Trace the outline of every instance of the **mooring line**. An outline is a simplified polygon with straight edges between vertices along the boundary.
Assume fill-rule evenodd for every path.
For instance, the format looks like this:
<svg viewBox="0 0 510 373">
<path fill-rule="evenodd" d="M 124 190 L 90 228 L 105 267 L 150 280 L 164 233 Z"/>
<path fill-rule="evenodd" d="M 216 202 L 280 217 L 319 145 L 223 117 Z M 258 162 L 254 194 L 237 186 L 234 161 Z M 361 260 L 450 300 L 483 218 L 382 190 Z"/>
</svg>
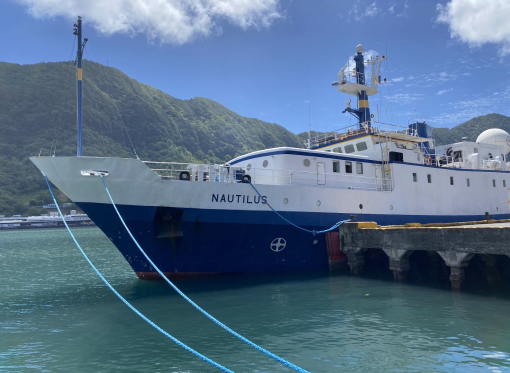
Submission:
<svg viewBox="0 0 510 373">
<path fill-rule="evenodd" d="M 337 228 L 342 224 L 349 221 L 350 220 L 346 220 L 338 222 L 330 228 L 322 231 L 309 230 L 299 226 L 293 223 L 284 217 L 273 208 L 266 200 L 266 205 L 282 219 L 291 225 L 306 232 L 310 233 L 315 236 L 317 234 L 327 233 L 328 232 L 333 230 Z M 260 197 L 262 200 L 262 196 L 251 182 L 250 180 L 249 183 L 256 192 Z"/>
<path fill-rule="evenodd" d="M 72 233 L 62 213 L 54 196 L 47 177 L 43 174 L 51 194 L 52 198 L 63 221 L 67 229 L 79 250 L 89 264 L 101 279 L 117 297 L 133 311 L 145 321 L 155 328 L 157 330 L 181 347 L 203 360 L 217 368 L 225 372 L 234 373 L 234 372 L 210 359 L 196 351 L 168 333 L 149 319 L 128 302 L 124 297 L 118 293 L 93 264 L 83 250 Z"/>
<path fill-rule="evenodd" d="M 111 202 L 120 220 L 133 241 L 144 256 L 163 279 L 180 295 L 199 311 L 212 321 L 224 329 L 244 342 L 270 357 L 279 362 L 301 373 L 311 373 L 303 369 L 274 354 L 252 342 L 228 327 L 215 318 L 204 310 L 189 298 L 166 277 L 163 273 L 152 261 L 139 244 L 130 231 L 119 212 L 112 198 L 108 188 L 102 175 L 99 174 Z"/>
</svg>

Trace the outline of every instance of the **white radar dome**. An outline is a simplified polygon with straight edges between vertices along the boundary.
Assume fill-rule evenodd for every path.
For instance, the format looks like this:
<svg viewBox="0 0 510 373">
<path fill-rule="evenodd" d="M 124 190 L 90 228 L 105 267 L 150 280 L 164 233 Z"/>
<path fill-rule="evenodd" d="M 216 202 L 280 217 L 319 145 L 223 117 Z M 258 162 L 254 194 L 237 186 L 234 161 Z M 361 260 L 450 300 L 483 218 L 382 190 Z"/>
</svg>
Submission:
<svg viewBox="0 0 510 373">
<path fill-rule="evenodd" d="M 364 51 L 363 46 L 360 44 L 359 43 L 356 47 L 356 52 L 359 53 L 363 53 Z"/>
<path fill-rule="evenodd" d="M 496 129 L 489 129 L 481 133 L 477 138 L 476 142 L 481 143 L 494 144 L 504 146 L 504 153 L 507 154 L 510 150 L 510 136 L 505 130 L 494 128 Z"/>
</svg>

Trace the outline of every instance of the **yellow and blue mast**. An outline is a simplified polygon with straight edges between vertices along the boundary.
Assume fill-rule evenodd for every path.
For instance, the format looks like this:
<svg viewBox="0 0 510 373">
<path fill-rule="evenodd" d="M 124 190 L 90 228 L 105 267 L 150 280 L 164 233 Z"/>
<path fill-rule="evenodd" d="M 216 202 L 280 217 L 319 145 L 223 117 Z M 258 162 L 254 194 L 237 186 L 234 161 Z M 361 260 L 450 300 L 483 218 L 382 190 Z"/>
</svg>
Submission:
<svg viewBox="0 0 510 373">
<path fill-rule="evenodd" d="M 86 38 L 82 41 L 82 20 L 80 16 L 79 16 L 77 21 L 74 25 L 74 30 L 73 34 L 78 36 L 78 45 L 77 56 L 75 62 L 76 67 L 77 65 L 77 125 L 78 129 L 77 150 L 77 156 L 80 157 L 83 155 L 82 142 L 83 123 L 82 104 L 82 92 L 83 88 L 82 77 L 82 58 L 84 49 L 88 39 Z"/>
<path fill-rule="evenodd" d="M 345 108 L 344 112 L 349 112 L 355 115 L 358 119 L 360 129 L 363 129 L 363 124 L 366 123 L 370 128 L 371 124 L 371 120 L 368 97 L 367 92 L 364 88 L 358 91 L 358 109 Z M 363 52 L 363 47 L 359 44 L 356 49 L 356 54 L 353 59 L 354 59 L 355 63 L 356 83 L 362 86 L 366 86 L 365 81 L 365 66 Z"/>
</svg>

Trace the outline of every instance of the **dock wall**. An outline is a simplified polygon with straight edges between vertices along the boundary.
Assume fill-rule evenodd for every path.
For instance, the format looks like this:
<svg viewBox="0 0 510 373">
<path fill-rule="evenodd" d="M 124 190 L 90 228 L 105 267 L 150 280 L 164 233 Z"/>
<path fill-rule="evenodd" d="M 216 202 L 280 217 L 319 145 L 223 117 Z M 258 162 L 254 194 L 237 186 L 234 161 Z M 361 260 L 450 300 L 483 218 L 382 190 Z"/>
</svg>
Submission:
<svg viewBox="0 0 510 373">
<path fill-rule="evenodd" d="M 510 257 L 510 227 L 486 226 L 428 227 L 377 227 L 374 222 L 371 227 L 367 227 L 367 223 L 361 224 L 350 222 L 339 226 L 340 249 L 347 257 L 349 267 L 353 275 L 360 275 L 365 264 L 364 255 L 367 249 L 382 249 L 389 258 L 389 268 L 393 273 L 395 281 L 406 281 L 409 273 L 409 257 L 416 250 L 436 252 L 444 260 L 446 265 L 451 268 L 450 279 L 453 290 L 461 290 L 464 285 L 464 268 L 469 265 L 469 260 L 476 254 L 505 255 Z M 489 265 L 490 260 L 486 260 Z"/>
</svg>

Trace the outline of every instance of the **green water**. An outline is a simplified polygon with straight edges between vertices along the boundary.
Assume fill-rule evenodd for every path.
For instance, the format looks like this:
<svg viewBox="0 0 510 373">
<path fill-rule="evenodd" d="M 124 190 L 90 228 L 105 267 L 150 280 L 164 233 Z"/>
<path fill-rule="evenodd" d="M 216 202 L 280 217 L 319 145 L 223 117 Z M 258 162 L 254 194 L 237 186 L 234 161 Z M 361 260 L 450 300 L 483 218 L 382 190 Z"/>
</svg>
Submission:
<svg viewBox="0 0 510 373">
<path fill-rule="evenodd" d="M 456 293 L 445 290 L 323 273 L 289 275 L 223 276 L 177 280 L 177 285 L 206 310 L 235 330 L 269 350 L 312 372 L 510 372 L 510 299 Z M 217 370 L 179 347 L 141 320 L 107 289 L 81 256 L 64 229 L 0 231 L 0 372 L 213 372 Z M 138 309 L 171 334 L 212 359 L 237 372 L 287 372 L 291 371 L 228 334 L 196 311 L 163 282 L 140 281 L 111 243 L 97 228 L 73 229 L 79 241 L 106 278 Z"/>
</svg>

